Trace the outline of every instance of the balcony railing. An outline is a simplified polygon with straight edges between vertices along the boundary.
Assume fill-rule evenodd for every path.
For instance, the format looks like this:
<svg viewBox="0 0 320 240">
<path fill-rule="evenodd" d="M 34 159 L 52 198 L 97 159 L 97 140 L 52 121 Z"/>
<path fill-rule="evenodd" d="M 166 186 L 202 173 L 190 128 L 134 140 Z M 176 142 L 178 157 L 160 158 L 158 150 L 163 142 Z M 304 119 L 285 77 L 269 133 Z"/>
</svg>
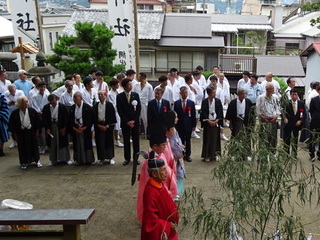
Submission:
<svg viewBox="0 0 320 240">
<path fill-rule="evenodd" d="M 231 74 L 242 74 L 243 71 L 248 71 L 252 73 L 252 74 L 256 74 L 257 63 L 257 59 L 256 58 L 252 56 L 240 55 L 220 55 L 220 66 L 223 71 L 223 72 Z"/>
</svg>

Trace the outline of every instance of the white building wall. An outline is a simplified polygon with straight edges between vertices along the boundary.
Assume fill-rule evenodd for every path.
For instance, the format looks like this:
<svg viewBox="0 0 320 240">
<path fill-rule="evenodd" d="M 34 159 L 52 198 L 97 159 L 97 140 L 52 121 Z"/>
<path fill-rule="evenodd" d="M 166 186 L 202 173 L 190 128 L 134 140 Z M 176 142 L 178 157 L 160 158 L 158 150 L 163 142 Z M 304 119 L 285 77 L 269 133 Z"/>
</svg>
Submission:
<svg viewBox="0 0 320 240">
<path fill-rule="evenodd" d="M 90 3 L 89 8 L 96 9 L 108 9 L 108 5 L 105 3 Z"/>
<path fill-rule="evenodd" d="M 318 54 L 319 53 L 314 52 L 310 54 L 307 60 L 306 73 L 306 78 L 305 76 L 306 82 L 306 86 L 307 86 L 309 86 L 311 82 L 315 81 L 319 81 L 319 72 L 320 58 Z M 307 91 L 308 87 L 306 89 Z"/>
</svg>

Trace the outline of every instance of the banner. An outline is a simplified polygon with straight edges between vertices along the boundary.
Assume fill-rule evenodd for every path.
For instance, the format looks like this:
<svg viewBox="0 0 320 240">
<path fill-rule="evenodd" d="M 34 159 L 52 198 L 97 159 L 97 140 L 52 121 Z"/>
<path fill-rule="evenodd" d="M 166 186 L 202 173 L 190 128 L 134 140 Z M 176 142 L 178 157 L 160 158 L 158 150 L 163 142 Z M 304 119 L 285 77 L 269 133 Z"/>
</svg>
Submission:
<svg viewBox="0 0 320 240">
<path fill-rule="evenodd" d="M 114 59 L 114 64 L 124 64 L 126 69 L 135 69 L 135 59 L 134 36 L 134 29 L 133 6 L 131 0 L 109 0 L 108 2 L 109 24 L 111 28 L 116 34 L 112 40 L 112 48 L 117 50 L 117 55 L 115 61 Z"/>
<path fill-rule="evenodd" d="M 39 39 L 39 31 L 37 17 L 37 0 L 9 0 L 11 14 L 15 41 L 16 46 L 19 44 L 18 37 L 22 37 L 22 42 L 24 43 L 28 42 L 33 44 L 38 47 L 36 43 Z M 18 30 L 22 28 L 22 31 Z"/>
</svg>

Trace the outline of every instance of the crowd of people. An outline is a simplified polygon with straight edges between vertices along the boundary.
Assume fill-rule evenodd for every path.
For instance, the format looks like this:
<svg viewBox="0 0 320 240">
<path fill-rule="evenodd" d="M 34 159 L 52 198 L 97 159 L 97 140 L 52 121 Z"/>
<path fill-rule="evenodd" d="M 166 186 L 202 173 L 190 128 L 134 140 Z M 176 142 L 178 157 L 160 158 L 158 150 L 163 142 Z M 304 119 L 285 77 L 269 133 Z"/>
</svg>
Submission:
<svg viewBox="0 0 320 240">
<path fill-rule="evenodd" d="M 114 146 L 123 147 L 123 166 L 128 165 L 140 152 L 140 134 L 150 141 L 150 148 L 146 153 L 141 167 L 137 205 L 137 216 L 142 225 L 142 236 L 156 236 L 153 234 L 164 234 L 163 229 L 167 229 L 166 234 L 169 239 L 177 239 L 175 228 L 178 221 L 177 210 L 174 203 L 183 192 L 183 180 L 186 174 L 184 161 L 192 162 L 192 138 L 199 139 L 198 132 L 203 131 L 201 157 L 203 161 L 218 161 L 221 153 L 221 140 L 228 141 L 223 128 L 230 127 L 231 137 L 236 138 L 240 133 L 249 135 L 258 120 L 260 129 L 272 153 L 276 155 L 278 120 L 282 116 L 282 137 L 286 145 L 286 151 L 296 158 L 299 131 L 310 123 L 310 129 L 315 133 L 310 136 L 309 152 L 311 161 L 316 160 L 314 139 L 318 137 L 320 126 L 320 87 L 319 83 L 313 83 L 304 103 L 299 97 L 294 78 L 288 78 L 287 83 L 288 87 L 282 97 L 278 81 L 274 80 L 271 72 L 267 73 L 263 82 L 258 84 L 258 77 L 247 72 L 243 72 L 243 78 L 238 81 L 236 97 L 231 95 L 229 81 L 217 66 L 213 67 L 213 74 L 206 79 L 203 74 L 203 68 L 199 65 L 193 72 L 181 77 L 177 69 L 172 68 L 168 74 L 159 77 L 159 84 L 154 89 L 148 81 L 146 73 L 139 73 L 137 81 L 135 77 L 135 71 L 131 69 L 119 74 L 109 82 L 110 88 L 103 78 L 103 72 L 94 68 L 83 80 L 79 74 L 67 75 L 64 85 L 49 93 L 46 82 L 36 75 L 29 81 L 25 70 L 19 70 L 18 74 L 19 78 L 12 83 L 8 79 L 5 71 L 0 71 L 0 157 L 5 155 L 3 148 L 5 142 L 9 141 L 11 133 L 12 142 L 9 147 L 18 149 L 21 169 L 26 169 L 33 161 L 37 167 L 42 167 L 39 156 L 49 151 L 49 166 L 61 163 L 71 165 L 115 163 L 115 155 Z M 250 141 L 243 141 L 243 145 L 247 150 L 242 160 L 252 160 Z M 70 142 L 73 142 L 73 162 L 70 155 Z M 172 200 L 168 206 L 163 205 L 168 197 Z M 158 215 L 153 217 L 155 211 L 162 212 Z M 94 145 L 98 161 L 95 160 Z M 124 143 L 119 140 L 121 135 Z M 317 156 L 320 160 L 319 150 Z"/>
</svg>

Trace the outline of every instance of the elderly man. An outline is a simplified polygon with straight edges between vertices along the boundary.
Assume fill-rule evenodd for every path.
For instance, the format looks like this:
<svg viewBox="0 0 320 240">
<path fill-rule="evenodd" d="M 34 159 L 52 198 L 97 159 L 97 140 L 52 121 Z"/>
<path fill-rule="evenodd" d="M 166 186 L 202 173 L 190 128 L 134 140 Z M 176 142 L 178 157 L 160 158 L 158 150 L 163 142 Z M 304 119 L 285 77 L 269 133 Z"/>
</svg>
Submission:
<svg viewBox="0 0 320 240">
<path fill-rule="evenodd" d="M 64 162 L 68 164 L 68 165 L 72 165 L 72 161 L 70 161 L 69 144 L 67 131 L 68 117 L 68 112 L 66 106 L 58 102 L 58 97 L 52 93 L 48 98 L 49 103 L 43 107 L 42 116 L 42 122 L 45 129 L 47 146 L 49 147 L 49 159 L 50 161 L 48 165 L 49 166 L 55 165 L 59 162 Z"/>
<path fill-rule="evenodd" d="M 266 83 L 266 92 L 258 97 L 256 105 L 256 111 L 259 118 L 261 122 L 261 131 L 263 135 L 261 137 L 268 145 L 268 146 L 274 155 L 276 151 L 277 139 L 277 131 L 278 125 L 277 120 L 280 115 L 280 110 L 279 97 L 274 94 L 274 85 L 271 83 Z"/>
<path fill-rule="evenodd" d="M 178 209 L 176 205 L 169 194 L 167 189 L 164 187 L 163 183 L 166 179 L 167 175 L 166 164 L 162 159 L 148 159 L 148 171 L 150 178 L 145 187 L 143 195 L 143 214 L 141 232 L 141 240 L 159 239 L 178 240 L 178 235 L 176 229 L 179 220 Z"/>
<path fill-rule="evenodd" d="M 0 70 L 0 93 L 4 94 L 6 90 L 7 92 L 8 88 L 8 87 L 11 83 L 10 81 L 5 78 L 7 78 L 7 74 L 5 70 Z"/>
<path fill-rule="evenodd" d="M 269 72 L 265 75 L 265 79 L 261 84 L 261 85 L 264 91 L 266 90 L 266 86 L 268 83 L 272 83 L 274 87 L 274 92 L 279 98 L 280 96 L 280 91 L 279 93 L 280 87 L 280 86 L 278 82 L 277 81 L 273 79 L 273 74 L 270 72 Z"/>
<path fill-rule="evenodd" d="M 242 145 L 247 151 L 243 157 L 242 155 L 242 161 L 246 156 L 249 161 L 251 158 L 249 155 L 251 150 L 250 131 L 253 125 L 252 122 L 255 120 L 251 116 L 252 111 L 251 110 L 252 104 L 250 100 L 246 98 L 246 90 L 243 88 L 237 88 L 237 98 L 232 100 L 229 105 L 227 111 L 226 115 L 226 119 L 230 121 L 229 127 L 230 127 L 232 137 L 237 137 L 241 131 L 240 137 L 241 136 L 239 140 L 242 141 Z M 245 141 L 243 137 L 246 137 Z"/>
<path fill-rule="evenodd" d="M 49 94 L 46 91 L 46 84 L 45 82 L 41 82 L 39 83 L 38 84 L 38 88 L 39 92 L 37 94 L 33 95 L 31 99 L 30 100 L 30 106 L 37 111 L 42 122 L 42 110 L 44 106 L 48 103 L 48 98 Z M 40 146 L 39 153 L 44 155 L 46 146 L 45 133 L 44 129 L 41 129 L 44 131 L 41 131 L 41 135 L 38 140 L 39 140 L 39 148 Z"/>
<path fill-rule="evenodd" d="M 22 69 L 18 71 L 18 73 L 19 79 L 15 80 L 14 83 L 14 84 L 18 90 L 22 90 L 24 92 L 25 96 L 29 96 L 29 93 L 32 88 L 32 85 L 30 81 L 28 80 L 27 79 L 27 75 L 25 70 Z"/>
<path fill-rule="evenodd" d="M 236 137 L 240 131 L 244 128 L 250 127 L 250 121 L 251 119 L 249 115 L 250 115 L 250 111 L 252 104 L 250 100 L 246 98 L 246 90 L 243 88 L 239 88 L 237 91 L 237 98 L 232 100 L 229 105 L 227 111 L 226 115 L 226 119 L 230 121 L 229 127 L 230 127 L 232 134 L 233 137 Z"/>
<path fill-rule="evenodd" d="M 91 164 L 95 162 L 92 144 L 92 132 L 91 134 L 92 120 L 93 113 L 91 107 L 83 101 L 81 92 L 76 92 L 73 97 L 75 104 L 71 107 L 69 116 L 68 125 L 68 130 L 72 133 L 73 137 L 74 161 L 74 165 Z"/>
<path fill-rule="evenodd" d="M 117 123 L 114 106 L 111 102 L 107 101 L 107 93 L 105 90 L 101 90 L 98 92 L 99 102 L 93 106 L 93 121 L 95 129 L 95 137 L 96 145 L 98 160 L 99 160 L 98 164 L 101 165 L 105 162 L 107 162 L 111 165 L 115 165 L 114 154 L 114 148 L 113 133 L 115 124 Z"/>
<path fill-rule="evenodd" d="M 10 116 L 9 125 L 10 130 L 13 134 L 13 138 L 18 144 L 19 159 L 21 167 L 21 169 L 25 170 L 31 162 L 36 162 L 37 167 L 42 167 L 40 160 L 38 149 L 38 144 L 37 140 L 39 136 L 40 126 L 40 119 L 38 113 L 32 108 L 28 108 L 28 99 L 25 95 L 17 99 L 18 109 L 14 110 Z"/>
<path fill-rule="evenodd" d="M 63 93 L 62 94 L 60 98 L 59 102 L 63 104 L 67 107 L 67 108 L 69 112 L 70 107 L 74 104 L 73 97 L 74 92 L 73 90 L 74 82 L 71 80 L 66 80 L 64 85 L 67 90 Z"/>
<path fill-rule="evenodd" d="M 15 85 L 14 84 L 10 84 L 9 86 L 8 84 L 8 89 L 4 94 L 5 97 L 8 103 L 9 109 L 9 117 L 13 111 L 18 108 L 16 104 L 18 98 L 22 96 L 24 96 L 24 94 L 22 90 L 17 90 Z M 15 148 L 17 145 L 16 141 L 13 140 L 9 147 L 11 149 Z"/>
</svg>

